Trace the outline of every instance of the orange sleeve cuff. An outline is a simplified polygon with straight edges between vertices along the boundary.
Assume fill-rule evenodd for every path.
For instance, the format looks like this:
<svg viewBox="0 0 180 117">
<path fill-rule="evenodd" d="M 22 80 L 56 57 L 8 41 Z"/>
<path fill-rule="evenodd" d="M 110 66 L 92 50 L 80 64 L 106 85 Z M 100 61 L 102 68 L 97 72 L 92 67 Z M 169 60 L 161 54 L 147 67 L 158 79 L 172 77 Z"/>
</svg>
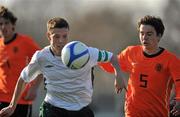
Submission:
<svg viewBox="0 0 180 117">
<path fill-rule="evenodd" d="M 115 72 L 114 68 L 111 63 L 107 62 L 109 63 L 98 63 L 98 66 L 105 71 L 110 73 L 114 73 Z"/>
</svg>

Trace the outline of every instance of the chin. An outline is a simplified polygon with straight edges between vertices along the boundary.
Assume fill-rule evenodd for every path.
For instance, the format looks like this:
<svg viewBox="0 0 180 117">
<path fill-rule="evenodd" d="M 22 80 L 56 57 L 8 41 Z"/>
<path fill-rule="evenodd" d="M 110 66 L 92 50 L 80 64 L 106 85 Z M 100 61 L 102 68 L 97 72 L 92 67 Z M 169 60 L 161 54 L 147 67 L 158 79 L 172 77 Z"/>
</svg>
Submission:
<svg viewBox="0 0 180 117">
<path fill-rule="evenodd" d="M 63 48 L 63 46 L 57 48 L 60 50 L 64 49 Z"/>
<path fill-rule="evenodd" d="M 148 48 L 149 46 L 149 44 L 143 44 L 144 47 Z"/>
<path fill-rule="evenodd" d="M 143 48 L 147 50 L 150 48 L 146 45 L 143 45 Z"/>
</svg>

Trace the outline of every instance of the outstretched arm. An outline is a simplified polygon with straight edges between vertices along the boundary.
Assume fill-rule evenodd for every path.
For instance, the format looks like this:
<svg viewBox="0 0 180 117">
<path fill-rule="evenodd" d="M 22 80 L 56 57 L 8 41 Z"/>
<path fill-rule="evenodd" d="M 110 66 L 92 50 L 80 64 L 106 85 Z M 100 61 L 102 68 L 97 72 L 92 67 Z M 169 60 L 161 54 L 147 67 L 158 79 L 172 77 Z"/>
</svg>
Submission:
<svg viewBox="0 0 180 117">
<path fill-rule="evenodd" d="M 26 84 L 23 79 L 22 80 L 20 76 L 16 85 L 12 99 L 8 107 L 3 108 L 0 112 L 0 117 L 10 117 L 13 113 L 16 107 L 18 101 L 23 91 L 23 89 L 24 89 Z"/>
<path fill-rule="evenodd" d="M 119 93 L 123 90 L 121 89 L 125 89 L 127 92 L 126 83 L 124 79 L 123 80 L 122 74 L 123 74 L 120 68 L 118 61 L 117 56 L 113 55 L 110 62 L 111 62 L 115 69 L 115 76 L 116 76 L 114 85 L 115 85 L 116 94 L 117 93 Z"/>
<path fill-rule="evenodd" d="M 30 87 L 28 91 L 27 90 L 27 94 L 23 97 L 25 100 L 34 100 L 36 98 L 38 89 L 43 79 L 43 75 L 41 74 L 37 76 L 35 80 L 34 78 L 34 80 L 30 85 Z"/>
</svg>

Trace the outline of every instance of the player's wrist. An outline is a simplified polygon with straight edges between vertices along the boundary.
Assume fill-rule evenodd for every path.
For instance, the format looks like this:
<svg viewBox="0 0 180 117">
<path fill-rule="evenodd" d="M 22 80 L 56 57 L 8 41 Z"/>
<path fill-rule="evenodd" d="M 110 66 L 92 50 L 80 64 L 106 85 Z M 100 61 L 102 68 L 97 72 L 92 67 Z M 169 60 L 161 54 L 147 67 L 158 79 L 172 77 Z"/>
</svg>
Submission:
<svg viewBox="0 0 180 117">
<path fill-rule="evenodd" d="M 17 105 L 16 103 L 12 103 L 12 101 L 9 105 L 9 107 L 11 107 L 14 111 Z"/>
</svg>

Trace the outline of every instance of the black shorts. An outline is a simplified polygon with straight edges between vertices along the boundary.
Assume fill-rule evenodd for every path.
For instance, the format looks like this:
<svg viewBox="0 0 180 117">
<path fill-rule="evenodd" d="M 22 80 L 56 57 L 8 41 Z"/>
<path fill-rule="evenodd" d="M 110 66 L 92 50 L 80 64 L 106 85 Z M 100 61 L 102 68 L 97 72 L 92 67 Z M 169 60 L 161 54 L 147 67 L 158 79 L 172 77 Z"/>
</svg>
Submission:
<svg viewBox="0 0 180 117">
<path fill-rule="evenodd" d="M 18 104 L 16 107 L 16 108 L 12 116 L 10 117 L 31 117 L 32 115 L 32 105 L 30 105 Z M 10 104 L 5 102 L 0 102 L 0 110 L 3 108 L 8 106 Z"/>
<path fill-rule="evenodd" d="M 40 112 L 39 117 L 94 117 L 94 113 L 93 112 L 89 107 L 90 106 L 87 106 L 78 111 L 71 111 L 61 108 L 56 107 L 46 102 L 43 102 L 40 108 Z"/>
</svg>

